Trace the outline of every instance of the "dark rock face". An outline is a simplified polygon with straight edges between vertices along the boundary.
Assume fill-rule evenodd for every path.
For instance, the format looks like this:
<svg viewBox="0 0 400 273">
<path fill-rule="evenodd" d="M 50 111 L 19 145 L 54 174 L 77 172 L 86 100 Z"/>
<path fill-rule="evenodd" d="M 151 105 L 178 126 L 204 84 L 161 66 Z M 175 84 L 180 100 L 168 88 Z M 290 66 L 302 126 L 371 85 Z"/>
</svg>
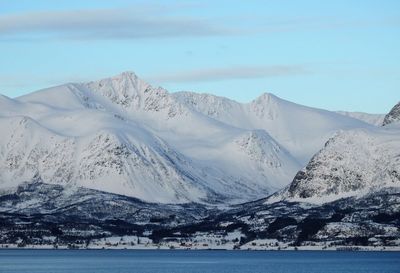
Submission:
<svg viewBox="0 0 400 273">
<path fill-rule="evenodd" d="M 303 245 L 309 242 L 319 243 L 324 242 L 328 244 L 332 243 L 340 245 L 371 245 L 375 241 L 382 245 L 395 243 L 394 238 L 400 238 L 400 223 L 399 212 L 400 190 L 396 188 L 386 188 L 359 198 L 351 197 L 320 205 L 308 205 L 304 203 L 282 201 L 270 204 L 265 203 L 266 199 L 251 203 L 241 205 L 237 208 L 219 215 L 220 221 L 227 221 L 234 222 L 237 226 L 244 225 L 243 231 L 249 239 L 276 239 L 283 242 L 290 242 L 294 245 Z"/>
<path fill-rule="evenodd" d="M 389 124 L 400 121 L 400 102 L 394 106 L 391 110 L 385 117 L 383 122 L 383 126 L 389 125 Z"/>
<path fill-rule="evenodd" d="M 85 188 L 72 189 L 58 185 L 52 185 L 44 183 L 39 179 L 32 183 L 25 183 L 18 187 L 15 192 L 0 195 L 0 205 L 1 211 L 9 214 L 30 215 L 35 215 L 40 218 L 42 217 L 56 222 L 68 219 L 76 219 L 80 221 L 88 221 L 99 222 L 118 219 L 132 224 L 140 222 L 146 224 L 153 223 L 152 219 L 164 219 L 163 224 L 171 226 L 199 220 L 207 216 L 207 211 L 204 206 L 196 204 L 168 205 L 168 204 L 147 203 L 135 198 L 93 190 Z"/>
<path fill-rule="evenodd" d="M 352 197 L 321 205 L 283 201 L 270 204 L 266 203 L 266 199 L 234 206 L 223 211 L 197 204 L 171 205 L 146 203 L 136 199 L 92 190 L 84 189 L 71 193 L 68 189 L 61 186 L 44 184 L 39 180 L 34 183 L 22 185 L 15 192 L 0 195 L 0 244 L 14 244 L 22 241 L 24 244 L 35 245 L 54 243 L 61 245 L 77 244 L 83 246 L 92 240 L 115 236 L 131 235 L 148 237 L 154 242 L 176 241 L 195 242 L 197 233 L 205 233 L 211 236 L 223 236 L 230 232 L 240 232 L 243 236 L 236 242 L 238 247 L 257 239 L 271 239 L 294 246 L 312 244 L 344 246 L 366 245 L 371 246 L 394 246 L 400 238 L 400 190 L 396 188 L 387 188 L 370 194 L 360 199 Z M 55 238 L 51 243 L 49 238 Z"/>
</svg>

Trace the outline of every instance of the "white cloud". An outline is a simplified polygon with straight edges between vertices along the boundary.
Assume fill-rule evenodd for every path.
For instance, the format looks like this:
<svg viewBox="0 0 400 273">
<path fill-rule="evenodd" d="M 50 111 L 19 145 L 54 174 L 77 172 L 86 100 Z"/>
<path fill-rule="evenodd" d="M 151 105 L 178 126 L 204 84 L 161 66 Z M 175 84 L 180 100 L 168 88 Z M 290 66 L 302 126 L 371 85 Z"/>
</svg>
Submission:
<svg viewBox="0 0 400 273">
<path fill-rule="evenodd" d="M 87 10 L 65 11 L 31 12 L 0 16 L 0 34 L 3 38 L 28 35 L 31 34 L 37 34 L 75 39 L 128 39 L 158 37 L 206 36 L 211 35 L 219 35 L 228 33 L 229 31 L 225 29 L 219 28 L 207 21 L 192 18 L 182 17 L 169 17 L 163 16 L 161 11 L 145 11 L 129 8 L 125 9 L 103 9 Z"/>
<path fill-rule="evenodd" d="M 194 82 L 215 81 L 234 79 L 245 79 L 264 78 L 282 76 L 286 76 L 306 74 L 311 72 L 303 66 L 297 65 L 274 65 L 272 66 L 240 66 L 223 68 L 205 69 L 172 73 L 160 75 L 156 75 L 148 78 L 149 81 L 160 83 Z"/>
</svg>

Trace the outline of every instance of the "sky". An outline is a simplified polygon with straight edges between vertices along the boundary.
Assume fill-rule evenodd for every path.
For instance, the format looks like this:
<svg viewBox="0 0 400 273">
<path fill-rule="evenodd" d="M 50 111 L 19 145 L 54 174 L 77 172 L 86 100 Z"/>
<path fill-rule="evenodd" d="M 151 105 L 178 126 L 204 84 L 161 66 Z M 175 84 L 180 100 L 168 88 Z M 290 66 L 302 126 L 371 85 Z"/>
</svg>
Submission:
<svg viewBox="0 0 400 273">
<path fill-rule="evenodd" d="M 284 99 L 310 106 L 332 110 L 360 111 L 372 113 L 387 113 L 400 99 L 400 0 L 337 0 L 333 1 L 307 0 L 260 0 L 238 1 L 234 0 L 168 1 L 88 0 L 84 1 L 46 0 L 0 0 L 0 93 L 10 97 L 16 97 L 43 88 L 69 82 L 83 82 L 116 75 L 124 71 L 132 71 L 155 86 L 161 86 L 172 92 L 183 90 L 210 93 L 231 98 L 241 102 L 248 102 L 265 92 L 272 93 Z"/>
</svg>

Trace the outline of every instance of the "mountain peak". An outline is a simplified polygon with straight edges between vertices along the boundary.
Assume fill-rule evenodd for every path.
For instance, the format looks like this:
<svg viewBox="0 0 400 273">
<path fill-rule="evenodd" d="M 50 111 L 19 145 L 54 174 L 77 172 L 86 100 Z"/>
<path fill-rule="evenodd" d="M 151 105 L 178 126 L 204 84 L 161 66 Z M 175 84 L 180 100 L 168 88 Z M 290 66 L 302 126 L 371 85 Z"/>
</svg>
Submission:
<svg viewBox="0 0 400 273">
<path fill-rule="evenodd" d="M 139 77 L 132 71 L 126 71 L 121 73 L 114 76 L 105 78 L 95 81 L 89 82 L 88 85 L 97 85 L 100 87 L 106 86 L 107 87 L 124 87 L 130 89 L 141 89 L 140 87 L 142 86 L 149 87 L 150 85 Z"/>
<path fill-rule="evenodd" d="M 400 120 L 400 102 L 398 103 L 397 103 L 385 117 L 383 122 L 383 126 L 385 126 L 395 122 L 399 122 Z"/>
<path fill-rule="evenodd" d="M 86 86 L 91 90 L 108 98 L 113 102 L 121 105 L 125 107 L 129 107 L 133 106 L 136 107 L 141 103 L 141 99 L 144 95 L 151 87 L 148 83 L 139 78 L 134 72 L 127 71 L 117 75 L 109 78 L 105 78 L 97 81 L 87 83 Z"/>
<path fill-rule="evenodd" d="M 280 99 L 274 95 L 270 93 L 264 93 L 250 103 L 251 107 L 258 117 L 261 118 L 267 117 L 270 120 L 274 120 L 277 118 L 279 105 L 279 101 Z"/>
<path fill-rule="evenodd" d="M 140 78 L 133 72 L 127 71 L 115 76 L 92 82 L 86 84 L 86 86 L 90 91 L 107 99 L 115 105 L 121 106 L 125 110 L 131 113 L 145 112 L 148 113 L 160 113 L 166 118 L 172 118 L 178 115 L 184 114 L 186 110 L 184 106 L 179 102 L 166 90 L 160 87 L 154 87 Z"/>
<path fill-rule="evenodd" d="M 273 94 L 271 93 L 265 92 L 262 94 L 253 101 L 253 102 L 264 103 L 268 103 L 278 100 L 279 98 Z"/>
</svg>

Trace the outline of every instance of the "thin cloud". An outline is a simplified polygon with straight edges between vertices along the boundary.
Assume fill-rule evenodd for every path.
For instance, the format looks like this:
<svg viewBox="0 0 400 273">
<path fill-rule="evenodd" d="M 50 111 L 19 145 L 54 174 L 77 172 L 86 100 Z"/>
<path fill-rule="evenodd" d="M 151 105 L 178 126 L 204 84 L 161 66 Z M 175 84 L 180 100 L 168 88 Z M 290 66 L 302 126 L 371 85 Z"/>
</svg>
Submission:
<svg viewBox="0 0 400 273">
<path fill-rule="evenodd" d="M 207 69 L 185 72 L 181 72 L 159 75 L 147 78 L 150 81 L 160 83 L 170 83 L 193 82 L 200 82 L 217 81 L 237 79 L 245 79 L 266 78 L 284 76 L 302 75 L 311 73 L 308 68 L 298 65 L 277 65 L 273 66 L 244 66 L 223 68 Z"/>
<path fill-rule="evenodd" d="M 232 17 L 202 19 L 176 15 L 188 4 L 172 5 L 158 5 L 153 3 L 149 5 L 139 5 L 134 8 L 130 7 L 113 9 L 89 9 L 62 11 L 40 11 L 0 15 L 0 41 L 21 42 L 35 40 L 58 39 L 93 40 L 113 40 L 153 38 L 194 37 L 232 35 L 249 35 L 279 32 L 304 31 L 351 27 L 369 27 L 383 24 L 383 22 L 376 21 L 351 21 L 340 18 L 310 17 L 281 18 L 260 16 L 245 17 Z M 384 25 L 398 25 L 399 21 L 389 17 Z"/>
<path fill-rule="evenodd" d="M 8 37 L 38 35 L 41 37 L 64 37 L 74 39 L 131 39 L 140 38 L 163 37 L 208 36 L 225 34 L 229 33 L 229 30 L 217 27 L 209 22 L 193 18 L 181 17 L 164 17 L 158 12 L 141 12 L 137 10 L 129 9 L 100 9 L 96 10 L 57 11 L 45 12 L 31 12 L 0 16 L 0 36 L 7 39 Z"/>
</svg>

